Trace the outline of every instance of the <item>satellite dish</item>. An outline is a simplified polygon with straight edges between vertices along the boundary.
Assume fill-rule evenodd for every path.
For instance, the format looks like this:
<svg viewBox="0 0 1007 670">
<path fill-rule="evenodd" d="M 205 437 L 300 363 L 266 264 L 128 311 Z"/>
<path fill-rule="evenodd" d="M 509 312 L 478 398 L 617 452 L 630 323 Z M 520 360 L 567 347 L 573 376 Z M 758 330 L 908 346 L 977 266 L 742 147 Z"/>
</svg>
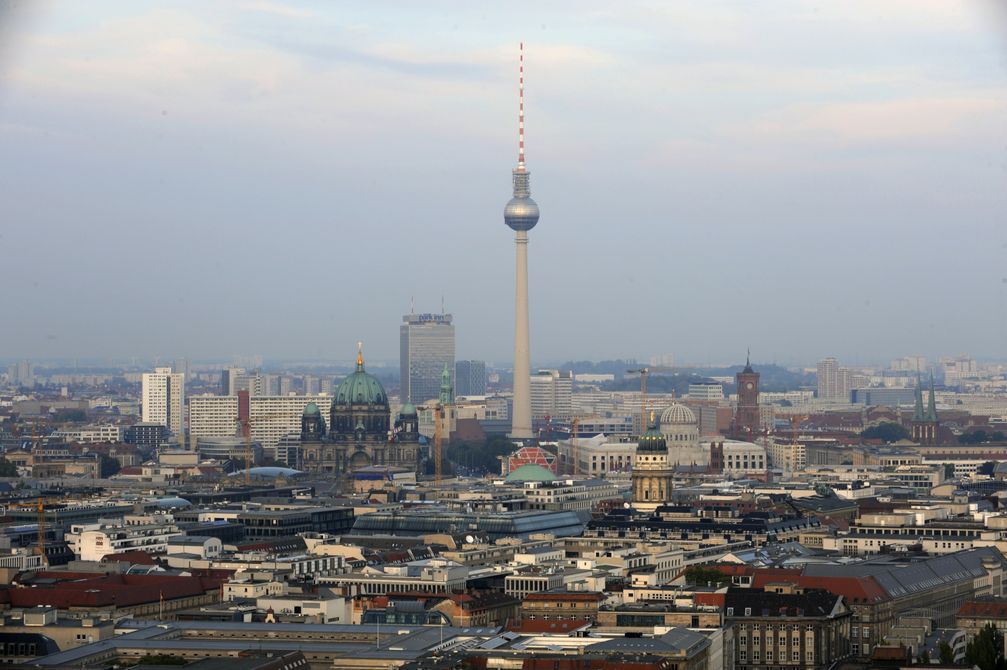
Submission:
<svg viewBox="0 0 1007 670">
<path fill-rule="evenodd" d="M 465 539 L 466 543 L 470 544 L 474 544 L 476 540 L 476 538 L 472 535 L 467 535 Z"/>
</svg>

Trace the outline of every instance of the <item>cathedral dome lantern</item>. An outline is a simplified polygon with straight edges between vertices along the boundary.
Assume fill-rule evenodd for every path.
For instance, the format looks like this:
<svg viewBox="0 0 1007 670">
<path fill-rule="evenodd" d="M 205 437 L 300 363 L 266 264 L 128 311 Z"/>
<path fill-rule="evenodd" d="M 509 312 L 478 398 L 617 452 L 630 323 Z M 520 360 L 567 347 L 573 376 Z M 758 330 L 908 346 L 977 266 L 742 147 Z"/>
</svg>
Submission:
<svg viewBox="0 0 1007 670">
<path fill-rule="evenodd" d="M 654 422 L 654 414 L 651 412 L 651 420 L 649 428 L 640 438 L 638 442 L 637 452 L 667 453 L 667 446 L 665 438 L 657 428 Z"/>
<path fill-rule="evenodd" d="M 365 371 L 362 351 L 358 351 L 356 370 L 339 384 L 333 400 L 333 406 L 354 406 L 359 405 L 382 406 L 388 409 L 388 400 L 387 395 L 380 381 Z"/>
<path fill-rule="evenodd" d="M 387 442 L 390 425 L 390 409 L 387 395 L 381 383 L 373 376 L 366 372 L 361 345 L 359 345 L 355 371 L 344 379 L 337 388 L 331 406 L 330 434 L 335 442 L 382 443 Z"/>
</svg>

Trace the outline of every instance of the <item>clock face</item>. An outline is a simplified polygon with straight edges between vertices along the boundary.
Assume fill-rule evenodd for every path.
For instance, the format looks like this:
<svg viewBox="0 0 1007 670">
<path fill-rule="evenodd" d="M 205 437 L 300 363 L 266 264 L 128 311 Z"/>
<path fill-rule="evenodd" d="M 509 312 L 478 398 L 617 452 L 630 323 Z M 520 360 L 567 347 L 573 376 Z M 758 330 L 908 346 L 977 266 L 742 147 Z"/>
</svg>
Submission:
<svg viewBox="0 0 1007 670">
<path fill-rule="evenodd" d="M 746 382 L 746 388 L 747 390 L 751 390 L 755 387 L 754 386 L 752 382 L 748 382 L 747 384 Z"/>
</svg>

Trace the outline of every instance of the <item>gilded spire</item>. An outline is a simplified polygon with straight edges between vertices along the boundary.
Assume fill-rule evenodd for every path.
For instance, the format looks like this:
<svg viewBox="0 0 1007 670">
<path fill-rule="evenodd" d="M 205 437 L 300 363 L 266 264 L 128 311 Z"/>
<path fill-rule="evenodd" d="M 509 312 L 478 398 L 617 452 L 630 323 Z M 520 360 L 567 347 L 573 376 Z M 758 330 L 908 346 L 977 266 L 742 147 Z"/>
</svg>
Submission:
<svg viewBox="0 0 1007 670">
<path fill-rule="evenodd" d="M 364 360 L 362 352 L 362 341 L 358 341 L 358 350 L 356 362 L 357 370 L 362 372 L 364 368 Z"/>
</svg>

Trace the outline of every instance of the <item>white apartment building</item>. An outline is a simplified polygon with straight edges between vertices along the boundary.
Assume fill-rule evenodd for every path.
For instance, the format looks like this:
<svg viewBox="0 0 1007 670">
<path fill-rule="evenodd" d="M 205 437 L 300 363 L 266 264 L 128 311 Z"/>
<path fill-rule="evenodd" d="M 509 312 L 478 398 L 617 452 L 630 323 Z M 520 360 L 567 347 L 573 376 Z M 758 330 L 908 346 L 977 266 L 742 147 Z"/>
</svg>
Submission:
<svg viewBox="0 0 1007 670">
<path fill-rule="evenodd" d="M 839 364 L 836 358 L 829 357 L 818 362 L 817 367 L 817 384 L 818 398 L 823 399 L 834 399 L 838 397 L 839 379 Z"/>
<path fill-rule="evenodd" d="M 343 587 L 347 596 L 360 595 L 377 595 L 395 592 L 413 592 L 447 594 L 456 589 L 464 589 L 469 573 L 468 568 L 452 561 L 438 558 L 410 562 L 399 565 L 386 565 L 379 567 L 367 567 L 360 571 L 336 576 L 318 578 L 318 583 Z"/>
<path fill-rule="evenodd" d="M 287 396 L 249 396 L 249 420 L 252 440 L 259 443 L 270 454 L 284 436 L 293 433 L 300 433 L 303 412 L 308 403 L 314 402 L 319 408 L 327 424 L 332 397 L 327 395 L 291 395 Z M 238 396 L 199 395 L 189 398 L 189 431 L 191 437 L 231 437 L 239 434 L 238 419 Z"/>
<path fill-rule="evenodd" d="M 571 371 L 562 372 L 558 370 L 539 370 L 536 374 L 531 376 L 531 406 L 533 418 L 538 419 L 549 417 L 556 419 L 565 419 L 573 415 L 572 396 L 573 375 Z"/>
<path fill-rule="evenodd" d="M 152 373 L 143 373 L 141 380 L 141 403 L 142 421 L 146 423 L 154 423 L 162 425 L 174 434 L 182 434 L 184 427 L 184 375 L 180 373 L 173 373 L 171 367 L 159 367 Z"/>
<path fill-rule="evenodd" d="M 79 444 L 112 443 L 117 443 L 122 441 L 123 437 L 123 428 L 113 425 L 93 425 L 70 430 L 60 430 L 54 431 L 53 436 L 64 439 L 69 442 L 75 442 Z"/>
<path fill-rule="evenodd" d="M 559 511 L 566 510 L 591 510 L 599 503 L 605 500 L 612 500 L 620 498 L 620 491 L 616 485 L 606 481 L 597 479 L 585 480 L 570 480 L 554 482 L 525 482 L 523 491 L 528 500 L 528 508 L 535 509 Z"/>
<path fill-rule="evenodd" d="M 715 401 L 719 401 L 724 399 L 723 386 L 717 383 L 705 383 L 701 384 L 690 384 L 688 390 L 688 400 Z"/>
<path fill-rule="evenodd" d="M 96 524 L 85 526 L 80 530 L 67 534 L 67 543 L 83 561 L 99 561 L 106 555 L 135 550 L 139 550 L 149 553 L 166 553 L 170 539 L 184 533 L 172 522 L 162 523 L 128 524 Z"/>
</svg>

